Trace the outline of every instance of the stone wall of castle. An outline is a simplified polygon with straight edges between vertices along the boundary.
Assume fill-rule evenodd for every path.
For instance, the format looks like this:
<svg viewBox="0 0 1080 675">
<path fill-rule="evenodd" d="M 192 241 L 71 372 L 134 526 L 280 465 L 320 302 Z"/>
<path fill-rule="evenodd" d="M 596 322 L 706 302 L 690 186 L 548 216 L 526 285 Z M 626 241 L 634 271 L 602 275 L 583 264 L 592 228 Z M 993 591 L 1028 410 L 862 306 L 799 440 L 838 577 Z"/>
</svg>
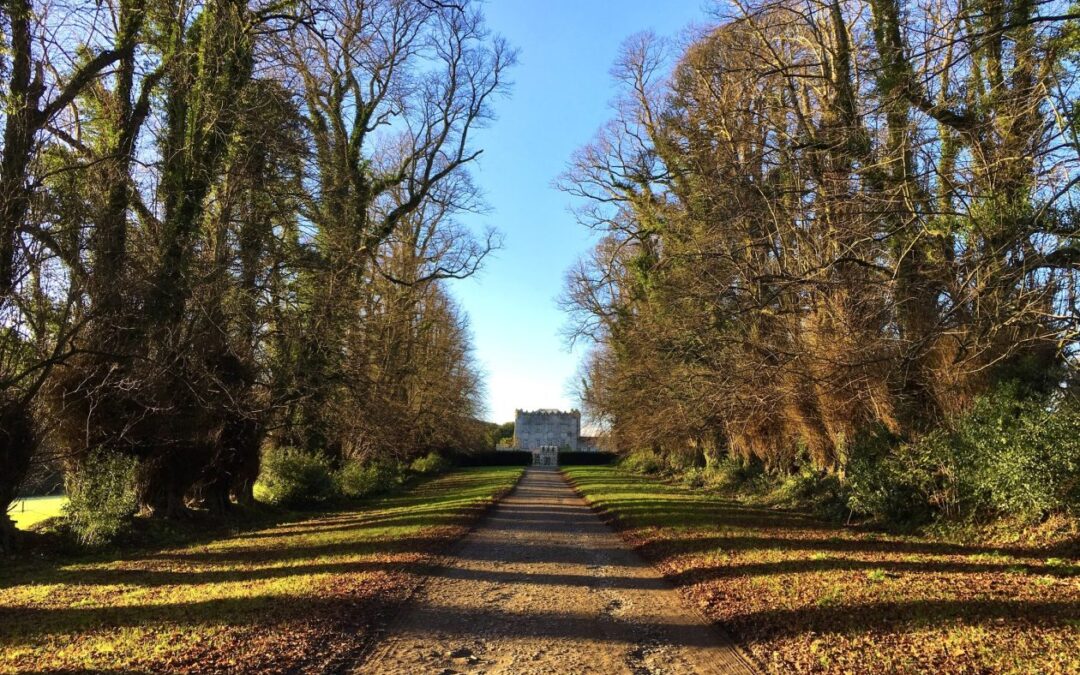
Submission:
<svg viewBox="0 0 1080 675">
<path fill-rule="evenodd" d="M 530 450 L 544 446 L 555 446 L 562 449 L 578 450 L 581 427 L 581 419 L 580 412 L 575 410 L 568 412 L 553 410 L 544 410 L 530 411 L 516 410 L 514 448 L 521 450 Z"/>
</svg>

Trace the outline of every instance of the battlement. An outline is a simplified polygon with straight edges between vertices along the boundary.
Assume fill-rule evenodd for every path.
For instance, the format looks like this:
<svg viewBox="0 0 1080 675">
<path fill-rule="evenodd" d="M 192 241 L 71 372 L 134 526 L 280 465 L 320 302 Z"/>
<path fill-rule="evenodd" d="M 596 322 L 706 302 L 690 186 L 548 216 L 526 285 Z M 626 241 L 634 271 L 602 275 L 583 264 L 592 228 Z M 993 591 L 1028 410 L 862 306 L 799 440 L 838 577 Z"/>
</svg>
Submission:
<svg viewBox="0 0 1080 675">
<path fill-rule="evenodd" d="M 580 411 L 576 409 L 573 409 L 569 411 L 562 411 L 558 409 L 548 408 L 542 408 L 530 411 L 531 410 L 516 409 L 515 412 L 516 416 L 521 415 L 556 415 L 561 416 L 574 415 L 580 417 Z"/>
</svg>

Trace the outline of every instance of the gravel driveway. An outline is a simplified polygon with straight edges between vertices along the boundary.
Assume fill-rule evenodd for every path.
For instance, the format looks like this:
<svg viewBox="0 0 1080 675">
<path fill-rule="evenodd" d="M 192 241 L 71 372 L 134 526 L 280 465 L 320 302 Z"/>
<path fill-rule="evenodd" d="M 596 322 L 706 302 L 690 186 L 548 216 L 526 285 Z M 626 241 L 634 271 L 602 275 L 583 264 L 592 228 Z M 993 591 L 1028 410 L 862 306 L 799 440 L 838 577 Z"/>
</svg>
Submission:
<svg viewBox="0 0 1080 675">
<path fill-rule="evenodd" d="M 449 555 L 448 561 L 401 612 L 356 672 L 385 674 L 466 673 L 754 673 L 723 634 L 687 608 L 667 582 L 620 539 L 583 502 L 555 469 L 530 468 L 512 493 Z"/>
</svg>

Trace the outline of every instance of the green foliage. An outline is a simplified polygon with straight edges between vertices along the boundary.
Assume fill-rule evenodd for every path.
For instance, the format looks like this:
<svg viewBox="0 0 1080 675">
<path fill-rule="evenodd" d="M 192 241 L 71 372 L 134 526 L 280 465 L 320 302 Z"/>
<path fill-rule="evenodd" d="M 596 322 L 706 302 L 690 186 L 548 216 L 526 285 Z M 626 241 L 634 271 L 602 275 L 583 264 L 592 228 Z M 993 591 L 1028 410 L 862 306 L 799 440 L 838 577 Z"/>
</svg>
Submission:
<svg viewBox="0 0 1080 675">
<path fill-rule="evenodd" d="M 399 487 L 404 483 L 405 475 L 402 465 L 394 461 L 372 461 L 366 462 L 348 461 L 335 476 L 338 488 L 343 495 L 350 499 L 359 499 L 389 492 Z"/>
<path fill-rule="evenodd" d="M 682 451 L 667 452 L 663 454 L 665 466 L 664 471 L 672 475 L 683 475 L 689 472 L 700 470 L 703 466 L 703 458 L 699 453 L 691 451 L 681 450 Z"/>
<path fill-rule="evenodd" d="M 974 466 L 970 481 L 960 484 L 961 498 L 971 502 L 963 505 L 972 511 L 984 509 L 998 513 L 1035 517 L 1057 510 L 1080 512 L 1080 408 L 1075 401 L 1018 400 L 1010 389 L 1003 393 L 982 400 L 971 414 L 964 419 L 955 434 L 955 445 L 962 454 L 959 475 L 964 476 L 963 468 L 969 458 Z"/>
<path fill-rule="evenodd" d="M 506 447 L 511 447 L 513 439 L 515 427 L 515 422 L 508 422 L 501 424 L 492 426 L 489 436 L 491 448 Z"/>
<path fill-rule="evenodd" d="M 107 544 L 124 531 L 137 511 L 138 501 L 136 486 L 138 463 L 134 457 L 101 451 L 96 451 L 90 455 L 82 466 L 68 474 L 65 481 L 69 500 L 63 509 L 72 530 L 82 545 L 93 546 Z"/>
<path fill-rule="evenodd" d="M 320 453 L 309 453 L 294 447 L 269 448 L 263 454 L 261 471 L 255 486 L 255 495 L 260 501 L 279 506 L 294 508 L 313 507 L 332 501 L 340 495 L 329 459 Z"/>
<path fill-rule="evenodd" d="M 415 459 L 409 467 L 410 471 L 417 474 L 426 475 L 433 475 L 445 472 L 450 468 L 450 462 L 443 457 L 440 453 L 432 451 L 423 457 Z"/>
<path fill-rule="evenodd" d="M 897 454 L 871 458 L 856 458 L 849 466 L 847 487 L 849 491 L 848 504 L 852 511 L 871 516 L 878 521 L 902 524 L 920 524 L 928 521 L 932 516 L 931 495 L 938 494 L 936 473 L 917 460 L 913 453 L 907 452 L 911 446 L 901 446 Z"/>
<path fill-rule="evenodd" d="M 835 474 L 804 467 L 800 471 L 781 477 L 768 498 L 772 504 L 810 509 L 821 515 L 833 518 L 841 517 L 847 510 L 847 495 L 845 487 Z"/>
<path fill-rule="evenodd" d="M 710 484 L 716 486 L 726 486 L 750 483 L 758 480 L 765 475 L 765 470 L 762 462 L 755 460 L 746 460 L 735 458 L 726 458 L 707 468 L 706 481 Z"/>
<path fill-rule="evenodd" d="M 692 467 L 674 473 L 674 477 L 678 478 L 689 487 L 715 489 L 742 492 L 760 492 L 770 487 L 765 477 L 764 466 L 760 461 L 725 456 L 708 458 L 705 467 Z"/>
<path fill-rule="evenodd" d="M 910 525 L 925 523 L 934 515 L 930 501 L 932 495 L 938 493 L 936 473 L 925 457 L 920 457 L 918 451 L 931 445 L 915 446 L 901 444 L 900 440 L 882 429 L 877 429 L 854 442 L 846 472 L 849 508 L 856 513 L 869 515 L 878 521 Z"/>
<path fill-rule="evenodd" d="M 1032 521 L 1054 512 L 1080 513 L 1080 407 L 1075 401 L 1053 396 L 1027 394 L 1014 385 L 1005 385 L 978 400 L 972 410 L 954 421 L 952 427 L 936 430 L 913 443 L 899 444 L 890 449 L 861 447 L 854 455 L 848 471 L 851 509 L 884 521 L 926 521 L 935 516 L 962 519 L 1008 516 Z"/>
<path fill-rule="evenodd" d="M 632 452 L 625 456 L 620 464 L 621 467 L 632 472 L 644 474 L 658 474 L 665 468 L 667 464 L 662 456 L 652 450 L 638 450 Z"/>
</svg>

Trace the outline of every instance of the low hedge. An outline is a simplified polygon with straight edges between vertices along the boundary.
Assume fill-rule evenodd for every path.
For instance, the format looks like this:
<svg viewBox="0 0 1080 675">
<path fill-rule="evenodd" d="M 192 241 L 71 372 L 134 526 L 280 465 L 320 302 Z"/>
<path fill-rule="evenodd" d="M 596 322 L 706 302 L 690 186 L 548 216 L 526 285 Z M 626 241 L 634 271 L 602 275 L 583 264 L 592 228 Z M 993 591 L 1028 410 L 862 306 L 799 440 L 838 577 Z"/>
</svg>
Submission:
<svg viewBox="0 0 1080 675">
<path fill-rule="evenodd" d="M 606 465 L 615 463 L 618 459 L 618 455 L 611 452 L 587 451 L 562 451 L 558 453 L 558 464 L 561 466 L 583 466 Z"/>
<path fill-rule="evenodd" d="M 458 453 L 452 458 L 455 465 L 464 467 L 485 466 L 528 466 L 532 464 L 533 457 L 531 452 L 518 450 L 503 450 L 499 451 L 485 451 L 470 453 Z M 618 455 L 610 452 L 570 451 L 558 452 L 558 464 L 571 466 L 578 465 L 606 465 L 615 463 L 618 459 Z"/>
<path fill-rule="evenodd" d="M 491 466 L 527 466 L 532 464 L 532 453 L 527 451 L 498 451 L 493 450 L 471 453 L 460 453 L 453 457 L 453 462 L 458 466 L 468 467 Z"/>
</svg>

